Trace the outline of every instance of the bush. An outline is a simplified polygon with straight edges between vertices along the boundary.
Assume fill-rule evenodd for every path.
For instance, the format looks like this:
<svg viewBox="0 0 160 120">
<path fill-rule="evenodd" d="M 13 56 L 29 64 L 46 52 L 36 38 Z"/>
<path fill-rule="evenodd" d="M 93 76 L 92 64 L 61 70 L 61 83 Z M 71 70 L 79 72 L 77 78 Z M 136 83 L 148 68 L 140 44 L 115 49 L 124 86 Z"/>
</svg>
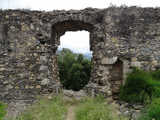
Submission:
<svg viewBox="0 0 160 120">
<path fill-rule="evenodd" d="M 4 103 L 0 102 L 0 120 L 3 120 L 4 116 L 5 118 L 6 112 L 6 105 Z"/>
<path fill-rule="evenodd" d="M 42 99 L 37 103 L 31 107 L 31 108 L 21 115 L 16 118 L 16 120 L 65 120 L 65 117 L 67 110 L 61 97 L 59 96 L 52 99 L 53 100 Z"/>
<path fill-rule="evenodd" d="M 81 102 L 78 106 L 76 110 L 76 120 L 121 120 L 125 120 L 125 118 L 122 118 L 120 119 L 116 113 L 113 108 L 113 107 L 104 101 L 106 100 L 102 97 L 98 97 L 94 98 L 87 98 L 81 101 Z"/>
<path fill-rule="evenodd" d="M 132 73 L 129 74 L 126 80 L 126 81 L 125 85 L 121 87 L 120 92 L 120 99 L 131 103 L 135 103 L 138 102 L 143 103 L 147 103 L 151 101 L 153 99 L 151 98 L 160 97 L 160 81 L 158 81 L 154 78 L 156 77 L 156 79 L 158 75 L 156 74 L 160 74 L 158 72 L 154 72 L 154 74 L 150 72 L 146 72 L 142 70 L 140 70 L 136 68 L 134 68 L 132 72 Z"/>
<path fill-rule="evenodd" d="M 140 120 L 160 120 L 160 98 L 156 98 L 158 99 L 154 99 L 151 104 L 146 107 L 139 119 Z"/>
</svg>

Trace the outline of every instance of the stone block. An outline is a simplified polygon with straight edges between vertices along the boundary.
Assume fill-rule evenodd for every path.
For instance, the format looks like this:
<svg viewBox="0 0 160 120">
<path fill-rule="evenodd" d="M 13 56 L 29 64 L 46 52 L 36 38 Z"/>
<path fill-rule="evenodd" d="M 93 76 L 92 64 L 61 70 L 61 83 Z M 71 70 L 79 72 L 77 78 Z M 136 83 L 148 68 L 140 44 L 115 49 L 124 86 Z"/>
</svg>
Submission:
<svg viewBox="0 0 160 120">
<path fill-rule="evenodd" d="M 47 63 L 47 57 L 45 56 L 40 56 L 40 63 Z"/>
<path fill-rule="evenodd" d="M 113 64 L 117 61 L 117 57 L 107 58 L 106 56 L 104 59 L 103 57 L 101 63 L 104 64 L 109 65 Z"/>
<path fill-rule="evenodd" d="M 131 62 L 131 67 L 136 67 L 141 68 L 141 63 L 137 61 L 133 62 Z"/>
<path fill-rule="evenodd" d="M 48 66 L 42 65 L 41 65 L 39 70 L 42 71 L 48 71 Z"/>
<path fill-rule="evenodd" d="M 41 85 L 48 85 L 50 82 L 50 80 L 46 78 L 47 79 L 45 79 L 41 81 Z"/>
</svg>

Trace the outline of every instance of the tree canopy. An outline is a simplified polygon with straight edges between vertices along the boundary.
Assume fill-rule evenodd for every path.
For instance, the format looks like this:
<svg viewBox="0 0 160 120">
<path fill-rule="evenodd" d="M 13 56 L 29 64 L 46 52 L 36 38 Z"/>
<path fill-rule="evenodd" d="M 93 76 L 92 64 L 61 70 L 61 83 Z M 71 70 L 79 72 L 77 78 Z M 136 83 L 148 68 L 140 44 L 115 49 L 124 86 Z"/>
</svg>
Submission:
<svg viewBox="0 0 160 120">
<path fill-rule="evenodd" d="M 83 54 L 76 54 L 74 53 L 70 50 L 66 48 L 65 48 L 61 50 L 63 51 L 59 51 L 58 54 L 58 60 L 59 72 L 60 80 L 62 84 L 65 89 L 71 89 L 77 91 L 81 89 L 89 82 L 91 69 L 91 61 L 83 56 Z"/>
</svg>

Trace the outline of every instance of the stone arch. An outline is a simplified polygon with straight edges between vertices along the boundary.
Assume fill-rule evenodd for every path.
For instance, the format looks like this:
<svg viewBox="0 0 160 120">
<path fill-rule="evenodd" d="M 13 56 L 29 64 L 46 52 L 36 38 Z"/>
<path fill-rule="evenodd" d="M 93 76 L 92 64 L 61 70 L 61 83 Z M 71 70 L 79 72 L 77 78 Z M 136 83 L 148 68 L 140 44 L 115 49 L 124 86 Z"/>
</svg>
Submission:
<svg viewBox="0 0 160 120">
<path fill-rule="evenodd" d="M 52 27 L 51 40 L 52 38 L 51 42 L 53 42 L 50 44 L 55 45 L 56 49 L 55 47 L 56 50 L 58 46 L 60 44 L 60 40 L 59 40 L 62 35 L 66 33 L 64 32 L 71 31 L 78 31 L 85 30 L 89 32 L 90 33 L 90 37 L 91 39 L 91 34 L 92 36 L 94 30 L 94 26 L 93 25 L 89 23 L 84 23 L 86 22 L 75 20 L 77 21 L 72 20 L 68 20 L 66 21 L 58 22 L 53 25 Z M 90 43 L 92 47 L 91 41 L 92 41 L 90 38 Z"/>
<path fill-rule="evenodd" d="M 93 39 L 97 38 L 95 36 L 96 27 L 93 24 L 84 22 L 85 21 L 77 20 L 65 20 L 67 21 L 63 21 L 55 23 L 52 26 L 51 39 L 50 43 L 52 50 L 52 51 L 55 56 L 57 48 L 60 44 L 60 37 L 68 31 L 78 31 L 85 30 L 89 32 L 90 33 L 89 35 L 90 41 L 89 39 L 90 49 L 94 54 L 94 50 L 92 49 L 94 46 L 93 42 L 96 41 Z M 58 73 L 59 75 L 57 68 L 58 68 L 57 61 L 57 59 L 54 64 L 55 64 L 56 69 L 53 71 L 57 70 L 56 73 L 55 72 L 57 78 L 55 79 L 59 80 L 59 78 Z M 92 77 L 92 73 L 94 73 L 92 70 L 90 80 Z M 92 62 L 94 62 L 94 58 L 92 58 Z M 55 57 L 57 57 L 56 55 Z M 53 59 L 55 59 L 54 57 Z"/>
</svg>

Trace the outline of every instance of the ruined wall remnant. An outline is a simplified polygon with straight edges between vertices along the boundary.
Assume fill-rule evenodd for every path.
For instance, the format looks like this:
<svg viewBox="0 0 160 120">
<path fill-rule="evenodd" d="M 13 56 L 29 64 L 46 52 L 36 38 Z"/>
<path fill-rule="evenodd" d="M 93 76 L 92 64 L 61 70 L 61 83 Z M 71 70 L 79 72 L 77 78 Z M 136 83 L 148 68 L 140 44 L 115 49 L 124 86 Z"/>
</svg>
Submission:
<svg viewBox="0 0 160 120">
<path fill-rule="evenodd" d="M 94 66 L 91 73 L 91 78 L 89 84 L 84 88 L 91 92 L 101 92 L 109 96 L 117 94 L 120 84 L 124 84 L 126 75 L 130 68 L 134 66 L 147 70 L 154 70 L 158 68 L 160 64 L 160 8 L 141 8 L 135 7 L 123 8 L 116 8 L 112 7 L 105 9 L 96 9 L 88 8 L 83 10 L 57 11 L 46 12 L 22 10 L 1 10 L 0 13 L 0 100 L 6 101 L 19 100 L 33 100 L 37 94 L 47 94 L 53 92 L 57 92 L 61 87 L 59 80 L 58 73 L 56 50 L 60 42 L 60 37 L 67 31 L 87 30 L 90 34 L 90 44 L 93 55 L 92 61 Z"/>
</svg>

